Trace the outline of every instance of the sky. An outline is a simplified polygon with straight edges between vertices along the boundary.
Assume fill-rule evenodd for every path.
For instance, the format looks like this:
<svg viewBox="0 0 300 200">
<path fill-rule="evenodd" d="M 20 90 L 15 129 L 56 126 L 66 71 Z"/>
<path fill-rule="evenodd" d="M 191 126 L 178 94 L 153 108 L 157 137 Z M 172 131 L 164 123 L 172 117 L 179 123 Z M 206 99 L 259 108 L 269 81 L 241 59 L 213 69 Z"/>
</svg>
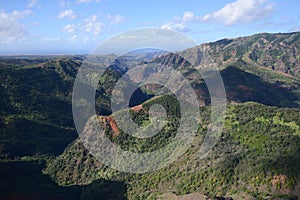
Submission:
<svg viewBox="0 0 300 200">
<path fill-rule="evenodd" d="M 127 31 L 148 27 L 155 27 L 179 32 L 199 43 L 211 42 L 225 38 L 233 38 L 241 36 L 247 36 L 262 32 L 275 33 L 282 33 L 300 31 L 300 1 L 296 0 L 202 0 L 134 0 L 0 0 L 0 54 L 87 54 L 98 45 L 114 36 Z"/>
</svg>

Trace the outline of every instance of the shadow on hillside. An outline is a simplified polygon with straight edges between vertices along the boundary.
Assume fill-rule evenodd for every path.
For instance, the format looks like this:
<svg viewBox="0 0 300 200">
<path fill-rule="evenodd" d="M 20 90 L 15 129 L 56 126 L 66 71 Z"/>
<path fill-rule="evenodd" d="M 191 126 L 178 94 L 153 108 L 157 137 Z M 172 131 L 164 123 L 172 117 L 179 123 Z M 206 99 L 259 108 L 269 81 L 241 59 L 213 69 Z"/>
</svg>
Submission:
<svg viewBox="0 0 300 200">
<path fill-rule="evenodd" d="M 275 83 L 270 83 L 263 80 L 259 77 L 250 73 L 244 71 L 234 66 L 230 66 L 220 72 L 223 79 L 226 91 L 227 97 L 229 101 L 243 102 L 252 101 L 272 106 L 285 107 L 300 107 L 296 102 L 299 98 L 296 94 L 286 88 L 283 87 L 282 83 L 279 82 Z"/>
<path fill-rule="evenodd" d="M 3 119 L 0 118 L 0 125 L 2 125 L 0 132 L 0 137 L 1 141 L 0 143 L 4 149 L 2 153 L 7 154 L 12 157 L 19 156 L 30 156 L 38 154 L 45 154 L 52 155 L 56 156 L 61 154 L 64 150 L 66 146 L 74 140 L 77 136 L 76 132 L 71 129 L 67 129 L 49 124 L 28 119 L 19 117 L 10 117 L 8 122 L 5 123 Z"/>
<path fill-rule="evenodd" d="M 126 199 L 126 185 L 122 182 L 102 180 L 96 181 L 89 185 L 83 186 L 71 186 L 65 187 L 59 186 L 51 180 L 49 176 L 42 174 L 41 171 L 44 167 L 44 163 L 39 162 L 20 161 L 16 162 L 0 163 L 0 199 L 13 199 L 24 200 L 31 199 L 47 200 L 54 199 L 58 200 L 77 199 L 83 200 L 88 199 L 99 199 L 104 200 L 121 199 Z"/>
</svg>

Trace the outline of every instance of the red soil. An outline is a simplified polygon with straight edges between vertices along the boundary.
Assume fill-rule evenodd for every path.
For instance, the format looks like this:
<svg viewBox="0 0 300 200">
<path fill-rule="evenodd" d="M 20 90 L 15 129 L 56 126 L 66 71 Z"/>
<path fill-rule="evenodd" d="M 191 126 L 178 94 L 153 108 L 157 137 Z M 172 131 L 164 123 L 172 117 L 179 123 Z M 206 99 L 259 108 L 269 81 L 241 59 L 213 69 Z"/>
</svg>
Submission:
<svg viewBox="0 0 300 200">
<path fill-rule="evenodd" d="M 119 130 L 117 125 L 113 117 L 109 116 L 100 116 L 100 118 L 104 120 L 106 124 L 107 122 L 110 126 L 112 130 L 113 134 L 113 136 L 115 136 L 119 135 Z M 142 105 L 138 105 L 133 107 L 130 109 L 134 111 L 138 111 L 142 109 L 143 109 Z"/>
<path fill-rule="evenodd" d="M 106 122 L 108 122 L 112 130 L 113 134 L 113 136 L 117 136 L 119 134 L 119 130 L 117 125 L 115 121 L 112 117 L 108 116 L 101 116 L 101 118 L 105 119 Z"/>
<path fill-rule="evenodd" d="M 272 185 L 276 185 L 278 182 L 280 185 L 284 185 L 287 181 L 287 177 L 284 175 L 280 175 L 276 176 L 273 176 L 273 179 L 271 181 Z"/>
<path fill-rule="evenodd" d="M 135 111 L 135 112 L 140 110 L 143 109 L 142 105 L 139 105 L 132 107 L 131 110 Z"/>
</svg>

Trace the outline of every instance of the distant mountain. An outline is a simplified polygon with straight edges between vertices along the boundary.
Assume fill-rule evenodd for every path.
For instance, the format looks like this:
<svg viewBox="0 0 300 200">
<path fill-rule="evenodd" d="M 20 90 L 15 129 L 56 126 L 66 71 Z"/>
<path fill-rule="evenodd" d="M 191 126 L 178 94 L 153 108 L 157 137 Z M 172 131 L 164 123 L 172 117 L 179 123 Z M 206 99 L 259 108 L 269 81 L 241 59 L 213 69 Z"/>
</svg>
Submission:
<svg viewBox="0 0 300 200">
<path fill-rule="evenodd" d="M 220 70 L 224 83 L 228 101 L 241 102 L 253 101 L 269 105 L 284 107 L 299 107 L 300 87 L 299 71 L 300 61 L 300 32 L 287 34 L 270 34 L 264 33 L 251 36 L 234 39 L 224 39 L 216 42 L 208 43 L 176 53 L 172 53 L 155 58 L 152 62 L 158 64 L 153 71 L 160 71 L 164 70 L 164 66 L 170 66 L 180 71 L 187 79 L 191 81 L 193 87 L 198 95 L 200 105 L 208 105 L 210 101 L 208 91 L 202 77 L 195 69 L 200 69 L 204 67 L 210 67 L 211 64 L 216 64 Z M 138 73 L 137 77 L 142 76 Z"/>
<path fill-rule="evenodd" d="M 300 59 L 299 55 L 300 51 L 300 32 L 296 32 L 294 33 L 274 34 L 262 33 L 247 37 L 242 37 L 234 39 L 223 39 L 215 42 L 207 43 L 185 50 L 176 54 L 169 54 L 160 58 L 161 63 L 168 65 L 172 64 L 176 66 L 186 65 L 187 60 L 192 62 L 192 64 L 196 66 L 200 64 L 208 64 L 215 63 L 221 66 L 223 66 L 227 64 L 238 60 L 242 60 L 254 66 L 277 71 L 287 75 L 299 76 L 300 67 Z"/>
<path fill-rule="evenodd" d="M 261 67 L 276 71 L 293 76 L 299 76 L 300 67 L 300 32 L 296 32 L 294 33 L 274 34 L 262 33 L 247 37 L 242 37 L 234 39 L 225 39 L 214 42 L 208 43 L 183 51 L 181 55 L 198 55 L 198 58 L 193 58 L 193 60 L 198 60 L 205 64 L 205 60 L 201 59 L 202 53 L 205 52 L 209 54 L 213 62 L 223 65 L 240 59 L 248 63 L 257 67 Z"/>
</svg>

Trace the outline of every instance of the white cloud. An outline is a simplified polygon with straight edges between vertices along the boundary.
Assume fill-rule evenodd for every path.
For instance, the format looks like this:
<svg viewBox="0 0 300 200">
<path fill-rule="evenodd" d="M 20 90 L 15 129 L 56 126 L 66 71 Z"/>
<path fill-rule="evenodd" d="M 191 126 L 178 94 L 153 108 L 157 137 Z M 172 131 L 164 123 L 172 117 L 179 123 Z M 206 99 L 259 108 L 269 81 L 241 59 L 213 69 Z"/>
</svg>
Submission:
<svg viewBox="0 0 300 200">
<path fill-rule="evenodd" d="M 186 11 L 185 10 L 182 17 L 176 16 L 178 17 L 175 17 L 168 22 L 162 25 L 161 28 L 165 29 L 178 31 L 183 32 L 188 32 L 192 30 L 188 27 L 187 23 L 194 21 L 195 21 L 199 18 L 195 16 L 194 13 Z"/>
<path fill-rule="evenodd" d="M 0 43 L 3 44 L 9 44 L 18 41 L 24 40 L 24 37 L 26 33 L 26 29 L 25 26 L 18 21 L 19 20 L 32 13 L 31 12 L 30 10 L 20 11 L 14 11 L 10 13 L 5 12 L 4 10 L 0 10 Z"/>
<path fill-rule="evenodd" d="M 68 18 L 71 19 L 76 19 L 77 17 L 72 9 L 68 9 L 64 11 L 60 13 L 59 13 L 57 17 L 60 19 Z"/>
<path fill-rule="evenodd" d="M 121 23 L 124 19 L 124 17 L 118 14 L 114 15 L 108 15 L 108 17 L 107 15 L 108 21 L 109 19 L 112 24 L 116 24 Z"/>
<path fill-rule="evenodd" d="M 182 21 L 186 22 L 194 20 L 195 18 L 194 14 L 191 12 L 186 12 L 188 11 L 184 12 L 184 14 L 182 18 Z"/>
<path fill-rule="evenodd" d="M 55 42 L 63 40 L 59 37 L 43 37 L 42 36 L 41 41 L 46 42 Z"/>
<path fill-rule="evenodd" d="M 274 9 L 273 3 L 272 3 L 268 0 L 236 0 L 235 2 L 227 4 L 222 8 L 221 9 L 209 14 L 205 15 L 202 19 L 202 21 L 217 21 L 223 23 L 228 26 L 233 25 L 238 23 L 242 23 L 256 21 L 261 20 L 267 17 L 271 14 Z"/>
<path fill-rule="evenodd" d="M 40 0 L 30 0 L 28 4 L 27 8 L 31 8 L 35 6 L 38 2 Z"/>
<path fill-rule="evenodd" d="M 95 1 L 91 0 L 77 0 L 77 3 L 81 4 L 82 3 L 89 3 L 94 2 L 98 3 L 102 0 L 93 0 Z"/>
<path fill-rule="evenodd" d="M 69 33 L 71 33 L 75 32 L 76 28 L 74 24 L 68 24 L 62 28 L 63 31 Z"/>
<path fill-rule="evenodd" d="M 88 3 L 92 2 L 92 0 L 77 0 L 77 3 Z"/>
<path fill-rule="evenodd" d="M 72 33 L 79 31 L 85 32 L 88 33 L 93 33 L 94 35 L 98 35 L 103 32 L 102 31 L 102 29 L 106 25 L 99 21 L 98 20 L 96 15 L 92 15 L 91 17 L 87 18 L 82 22 L 77 24 L 69 24 L 65 25 L 62 29 L 63 32 Z"/>
<path fill-rule="evenodd" d="M 77 39 L 77 35 L 73 35 L 70 37 L 70 41 L 71 40 L 73 41 Z"/>
<path fill-rule="evenodd" d="M 172 30 L 182 32 L 187 32 L 191 31 L 191 29 L 187 27 L 184 23 L 168 23 L 163 25 L 162 24 L 161 28 L 164 29 Z"/>
<path fill-rule="evenodd" d="M 65 8 L 70 7 L 71 6 L 71 2 L 67 0 L 60 0 L 59 3 L 60 7 Z"/>
<path fill-rule="evenodd" d="M 95 35 L 97 35 L 101 33 L 102 31 L 103 26 L 104 28 L 104 24 L 98 21 L 97 22 L 97 17 L 98 16 L 94 15 L 89 18 L 85 19 L 85 21 L 83 25 L 84 31 L 90 33 L 88 32 L 92 32 Z"/>
</svg>

